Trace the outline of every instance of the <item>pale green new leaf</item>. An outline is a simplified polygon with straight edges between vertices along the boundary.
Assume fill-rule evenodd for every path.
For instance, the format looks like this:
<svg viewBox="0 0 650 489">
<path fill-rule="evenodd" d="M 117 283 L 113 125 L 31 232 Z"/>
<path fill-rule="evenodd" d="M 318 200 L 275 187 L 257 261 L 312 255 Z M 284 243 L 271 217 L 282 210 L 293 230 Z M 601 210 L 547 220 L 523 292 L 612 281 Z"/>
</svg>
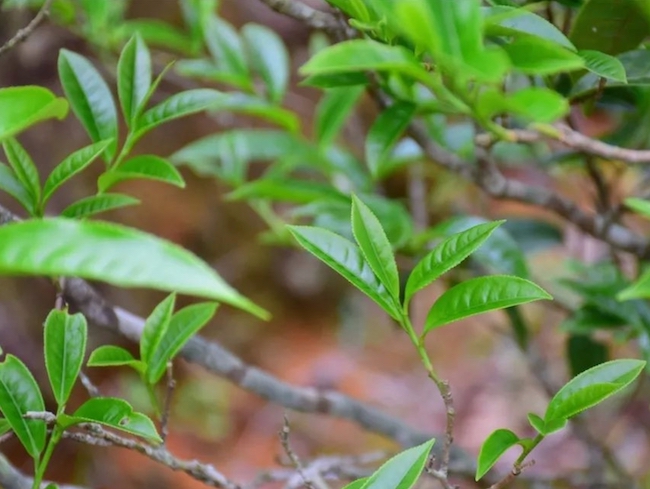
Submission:
<svg viewBox="0 0 650 489">
<path fill-rule="evenodd" d="M 66 117 L 69 108 L 66 99 L 58 98 L 50 91 L 44 88 L 36 86 L 22 86 L 15 87 L 0 88 L 0 142 L 9 137 L 14 136 L 26 129 L 44 120 L 53 118 L 62 119 Z"/>
<path fill-rule="evenodd" d="M 478 458 L 475 480 L 478 481 L 488 472 L 506 451 L 521 441 L 519 437 L 509 429 L 498 429 L 490 434 L 488 438 L 483 443 L 480 450 Z"/>
<path fill-rule="evenodd" d="M 290 62 L 287 50 L 280 36 L 267 27 L 256 24 L 246 24 L 241 30 L 254 70 L 258 72 L 265 84 L 267 97 L 271 102 L 278 104 L 282 102 L 289 80 L 290 70 Z"/>
<path fill-rule="evenodd" d="M 122 109 L 127 125 L 133 125 L 141 110 L 151 86 L 152 70 L 150 53 L 141 37 L 135 34 L 124 47 L 120 56 L 117 67 L 118 73 L 117 79 L 118 93 Z"/>
<path fill-rule="evenodd" d="M 433 439 L 418 446 L 407 449 L 396 455 L 383 464 L 379 469 L 366 479 L 360 489 L 409 489 L 415 485 L 425 467 L 435 440 Z"/>
<path fill-rule="evenodd" d="M 339 133 L 359 99 L 364 92 L 364 87 L 351 87 L 337 88 L 328 90 L 317 106 L 315 118 L 315 130 L 317 139 L 322 146 L 329 145 Z"/>
<path fill-rule="evenodd" d="M 155 307 L 151 314 L 147 317 L 140 342 L 140 359 L 147 365 L 157 349 L 168 328 L 173 312 L 175 305 L 176 294 L 172 293 Z"/>
<path fill-rule="evenodd" d="M 7 138 L 3 144 L 3 149 L 14 174 L 20 182 L 30 197 L 30 208 L 36 209 L 40 200 L 41 192 L 40 180 L 37 168 L 32 159 L 23 146 L 16 140 L 12 138 Z"/>
<path fill-rule="evenodd" d="M 164 182 L 182 188 L 186 187 L 183 178 L 176 168 L 167 160 L 158 156 L 152 155 L 138 155 L 122 163 L 117 167 L 111 169 L 99 177 L 98 182 L 98 187 L 101 192 L 105 192 L 116 184 L 123 181 L 137 179 L 144 179 Z"/>
<path fill-rule="evenodd" d="M 87 366 L 92 367 L 126 366 L 130 366 L 139 372 L 144 372 L 146 366 L 140 361 L 135 359 L 131 353 L 123 348 L 110 345 L 102 345 L 93 351 L 88 359 Z"/>
<path fill-rule="evenodd" d="M 30 215 L 36 214 L 36 210 L 33 206 L 33 201 L 32 197 L 21 183 L 16 177 L 12 169 L 5 164 L 0 162 L 0 189 L 12 196 L 21 204 Z"/>
</svg>

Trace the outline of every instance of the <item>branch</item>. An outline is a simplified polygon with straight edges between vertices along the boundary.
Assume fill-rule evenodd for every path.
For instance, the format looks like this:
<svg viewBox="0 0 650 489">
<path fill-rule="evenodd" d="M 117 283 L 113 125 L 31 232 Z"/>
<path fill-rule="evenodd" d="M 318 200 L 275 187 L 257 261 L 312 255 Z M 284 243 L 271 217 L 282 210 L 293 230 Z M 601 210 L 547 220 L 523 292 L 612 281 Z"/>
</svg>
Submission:
<svg viewBox="0 0 650 489">
<path fill-rule="evenodd" d="M 344 22 L 339 20 L 335 15 L 315 9 L 297 0 L 262 0 L 260 1 L 276 12 L 300 21 L 304 24 L 314 29 L 323 30 L 338 37 L 342 32 L 353 31 Z"/>
<path fill-rule="evenodd" d="M 44 19 L 50 15 L 50 8 L 54 0 L 45 0 L 40 10 L 27 26 L 21 29 L 10 39 L 1 46 L 0 47 L 0 57 L 8 52 L 18 44 L 26 40 L 35 30 Z"/>
<path fill-rule="evenodd" d="M 531 143 L 546 140 L 555 140 L 572 149 L 589 155 L 596 156 L 609 160 L 623 161 L 632 164 L 639 164 L 650 163 L 650 150 L 639 150 L 623 148 L 616 146 L 588 137 L 564 124 L 557 124 L 547 129 L 540 127 L 536 130 L 508 130 L 508 135 L 512 137 L 512 142 Z M 492 134 L 481 134 L 476 137 L 477 145 L 488 146 L 497 141 Z"/>
</svg>

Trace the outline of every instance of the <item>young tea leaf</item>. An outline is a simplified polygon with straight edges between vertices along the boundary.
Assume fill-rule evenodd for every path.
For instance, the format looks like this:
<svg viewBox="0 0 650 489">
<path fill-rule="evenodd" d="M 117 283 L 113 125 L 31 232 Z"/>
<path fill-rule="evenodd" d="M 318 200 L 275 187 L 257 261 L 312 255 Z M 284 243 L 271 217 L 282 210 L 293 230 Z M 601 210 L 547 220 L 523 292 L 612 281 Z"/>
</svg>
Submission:
<svg viewBox="0 0 650 489">
<path fill-rule="evenodd" d="M 44 340 L 45 364 L 54 396 L 59 406 L 64 406 L 67 402 L 81 369 L 86 349 L 87 331 L 87 325 L 85 317 L 80 313 L 69 315 L 66 311 L 52 310 L 45 321 Z"/>
<path fill-rule="evenodd" d="M 147 366 L 152 356 L 153 356 L 166 332 L 174 310 L 176 295 L 172 293 L 155 307 L 151 314 L 147 317 L 142 336 L 140 340 L 140 358 Z"/>
<path fill-rule="evenodd" d="M 118 73 L 117 80 L 118 92 L 123 114 L 128 126 L 133 125 L 142 109 L 151 85 L 152 72 L 150 52 L 142 39 L 137 33 L 125 45 L 119 58 L 117 67 Z"/>
<path fill-rule="evenodd" d="M 61 212 L 61 216 L 73 219 L 81 219 L 104 212 L 141 203 L 138 199 L 126 195 L 118 194 L 107 194 L 96 195 L 81 199 L 68 206 Z"/>
<path fill-rule="evenodd" d="M 539 286 L 527 280 L 518 277 L 501 275 L 495 275 L 475 278 L 462 282 L 443 293 L 429 310 L 424 331 L 425 334 L 438 327 L 469 317 L 487 312 L 545 299 L 553 299 L 550 295 Z"/>
<path fill-rule="evenodd" d="M 582 57 L 585 62 L 585 67 L 591 72 L 601 77 L 616 81 L 622 83 L 627 83 L 627 77 L 625 67 L 619 59 L 613 56 L 598 51 L 588 50 L 582 50 L 577 53 Z"/>
<path fill-rule="evenodd" d="M 45 446 L 46 434 L 46 424 L 41 420 L 28 420 L 23 417 L 27 412 L 43 412 L 45 408 L 43 397 L 34 378 L 22 361 L 12 355 L 7 355 L 6 359 L 0 364 L 0 410 L 16 435 L 30 456 L 35 459 L 39 457 Z"/>
<path fill-rule="evenodd" d="M 10 431 L 11 431 L 11 427 L 8 421 L 4 418 L 0 417 L 0 436 L 1 436 Z"/>
<path fill-rule="evenodd" d="M 72 107 L 73 111 L 84 127 L 93 142 L 97 143 L 104 140 L 113 140 L 104 152 L 107 163 L 111 161 L 117 148 L 118 132 L 117 113 L 112 94 L 106 83 L 99 73 L 87 59 L 80 55 L 62 48 L 59 56 L 58 65 L 59 77 L 65 93 Z"/>
<path fill-rule="evenodd" d="M 107 140 L 92 144 L 74 152 L 67 157 L 56 166 L 45 182 L 43 189 L 43 195 L 41 201 L 41 209 L 43 209 L 55 191 L 62 185 L 75 175 L 82 171 L 96 159 L 108 146 L 113 141 Z"/>
<path fill-rule="evenodd" d="M 101 192 L 105 192 L 117 183 L 128 180 L 137 179 L 146 179 L 164 182 L 181 188 L 185 188 L 185 182 L 176 168 L 166 159 L 153 155 L 141 155 L 132 158 L 122 163 L 116 168 L 111 169 L 99 177 L 98 183 L 98 187 Z"/>
<path fill-rule="evenodd" d="M 487 240 L 495 229 L 506 221 L 496 221 L 477 225 L 448 237 L 438 245 L 415 266 L 408 278 L 405 293 L 405 307 L 407 307 L 410 300 L 416 292 L 429 285 L 443 274 L 458 265 Z"/>
<path fill-rule="evenodd" d="M 371 489 L 377 488 L 408 489 L 412 488 L 416 483 L 425 467 L 435 440 L 433 439 L 418 446 L 406 450 L 398 454 L 387 461 L 375 472 L 369 477 L 361 487 Z"/>
<path fill-rule="evenodd" d="M 44 88 L 35 86 L 15 87 L 0 88 L 0 142 L 21 132 L 27 128 L 41 121 L 53 118 L 62 119 L 66 117 L 68 112 L 68 104 L 65 99 L 56 97 L 52 92 Z"/>
<path fill-rule="evenodd" d="M 555 421 L 568 419 L 585 410 L 598 404 L 627 386 L 633 382 L 644 369 L 646 361 L 631 359 L 621 359 L 604 363 L 587 370 L 575 377 L 557 392 L 548 405 L 544 419 L 547 424 Z"/>
<path fill-rule="evenodd" d="M 316 113 L 315 129 L 318 142 L 323 146 L 329 145 L 336 138 L 351 112 L 361 96 L 364 92 L 364 87 L 347 87 L 328 90 L 317 106 Z"/>
<path fill-rule="evenodd" d="M 216 303 L 202 303 L 190 305 L 182 309 L 173 315 L 166 331 L 160 342 L 155 350 L 152 354 L 147 363 L 146 381 L 152 384 L 157 383 L 163 376 L 167 367 L 167 363 L 172 360 L 190 338 L 202 328 L 214 315 L 218 306 Z"/>
<path fill-rule="evenodd" d="M 494 465 L 505 452 L 512 447 L 520 442 L 520 438 L 516 434 L 509 430 L 505 429 L 498 429 L 491 434 L 483 443 L 479 453 L 475 479 L 477 481 L 481 479 Z"/>
<path fill-rule="evenodd" d="M 33 206 L 33 198 L 24 187 L 20 181 L 16 178 L 15 174 L 11 168 L 3 163 L 0 162 L 0 189 L 7 193 L 17 200 L 30 215 L 34 215 L 36 210 Z"/>
<path fill-rule="evenodd" d="M 358 197 L 352 196 L 352 228 L 355 239 L 368 264 L 376 276 L 384 286 L 392 298 L 394 302 L 399 303 L 399 276 L 397 266 L 391 245 L 378 219 L 368 207 Z"/>
<path fill-rule="evenodd" d="M 392 149 L 399 138 L 410 122 L 415 113 L 416 107 L 414 104 L 407 102 L 398 102 L 381 113 L 370 128 L 366 141 L 365 146 L 366 161 L 371 174 L 376 179 L 381 178 L 385 171 L 386 160 L 390 155 Z"/>
<path fill-rule="evenodd" d="M 226 283 L 209 265 L 190 252 L 176 245 L 152 235 L 120 225 L 94 221 L 80 221 L 61 218 L 47 218 L 7 224 L 0 228 L 0 274 L 69 276 L 102 281 L 123 287 L 149 287 L 154 289 L 200 296 L 235 306 L 264 319 L 268 317 L 268 313 L 241 295 Z"/>
<path fill-rule="evenodd" d="M 3 148 L 13 172 L 26 191 L 30 198 L 30 207 L 33 209 L 37 208 L 41 193 L 40 178 L 36 167 L 32 159 L 23 146 L 16 140 L 12 138 L 7 138 L 3 144 Z"/>
<path fill-rule="evenodd" d="M 332 232 L 325 229 L 306 226 L 289 226 L 289 229 L 300 245 L 338 273 L 373 300 L 385 311 L 395 319 L 399 318 L 400 314 L 393 301 L 393 297 L 373 272 L 372 269 L 364 259 L 361 250 L 348 240 Z"/>
<path fill-rule="evenodd" d="M 145 367 L 142 361 L 136 360 L 130 352 L 120 347 L 109 345 L 103 345 L 94 350 L 88 359 L 87 366 L 92 367 L 126 366 L 130 366 L 139 372 L 144 372 Z"/>
<path fill-rule="evenodd" d="M 275 104 L 281 103 L 285 93 L 289 79 L 290 60 L 287 50 L 281 38 L 272 30 L 264 26 L 256 24 L 245 24 L 241 30 L 254 70 L 258 72 L 266 86 L 266 94 L 269 100 Z"/>
<path fill-rule="evenodd" d="M 158 443 L 162 441 L 150 419 L 141 413 L 135 412 L 130 404 L 123 399 L 102 397 L 96 397 L 88 400 L 75 411 L 74 415 L 62 417 L 62 425 L 67 428 L 76 424 L 87 422 L 94 423 L 98 423 L 117 430 L 126 432 Z"/>
<path fill-rule="evenodd" d="M 514 68 L 521 73 L 533 75 L 549 75 L 564 72 L 568 72 L 584 68 L 585 63 L 582 57 L 575 53 L 555 43 L 539 38 L 531 36 L 517 39 L 512 42 L 502 46 L 510 58 Z M 535 56 L 531 56 L 530 53 L 535 53 Z"/>
</svg>

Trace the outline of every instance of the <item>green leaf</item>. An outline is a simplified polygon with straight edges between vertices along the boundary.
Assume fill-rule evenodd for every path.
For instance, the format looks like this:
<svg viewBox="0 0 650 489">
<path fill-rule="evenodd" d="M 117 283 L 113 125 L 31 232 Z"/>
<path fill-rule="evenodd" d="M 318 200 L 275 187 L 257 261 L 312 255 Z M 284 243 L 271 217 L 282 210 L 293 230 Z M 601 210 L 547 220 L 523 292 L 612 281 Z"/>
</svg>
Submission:
<svg viewBox="0 0 650 489">
<path fill-rule="evenodd" d="M 87 422 L 94 423 L 98 423 L 117 430 L 126 432 L 158 443 L 163 442 L 150 419 L 140 413 L 134 411 L 131 405 L 123 399 L 103 397 L 96 397 L 88 400 L 76 410 L 73 416 L 62 416 L 63 422 L 63 426 L 67 428 L 76 424 Z"/>
<path fill-rule="evenodd" d="M 361 489 L 368 480 L 369 479 L 368 477 L 364 477 L 356 480 L 344 486 L 343 489 Z"/>
<path fill-rule="evenodd" d="M 366 89 L 360 85 L 359 87 L 352 87 L 339 88 L 328 90 L 317 106 L 315 118 L 315 130 L 317 139 L 322 146 L 330 145 L 336 137 L 345 123 L 350 113 Z"/>
<path fill-rule="evenodd" d="M 440 326 L 479 314 L 543 299 L 553 299 L 550 295 L 540 287 L 529 281 L 518 277 L 501 275 L 495 275 L 475 278 L 462 282 L 443 293 L 429 310 L 424 331 L 426 333 Z"/>
<path fill-rule="evenodd" d="M 52 92 L 44 88 L 35 86 L 0 88 L 0 142 L 9 137 L 16 135 L 27 128 L 45 120 L 53 118 L 62 119 L 66 117 L 68 112 L 68 104 L 65 99 L 56 97 Z"/>
<path fill-rule="evenodd" d="M 9 354 L 0 365 L 0 410 L 16 435 L 30 456 L 35 459 L 39 457 L 45 446 L 46 432 L 46 424 L 41 420 L 29 420 L 22 417 L 28 412 L 42 412 L 46 410 L 42 395 L 34 378 L 23 362 L 14 356 Z"/>
<path fill-rule="evenodd" d="M 480 450 L 478 458 L 475 480 L 478 481 L 490 470 L 504 453 L 512 447 L 520 442 L 520 438 L 510 430 L 506 429 L 498 429 L 491 433 L 483 443 Z"/>
<path fill-rule="evenodd" d="M 11 431 L 11 427 L 8 421 L 4 418 L 0 417 L 0 436 L 1 436 Z"/>
<path fill-rule="evenodd" d="M 617 294 L 616 299 L 620 301 L 626 301 L 626 300 L 646 298 L 650 297 L 650 270 L 648 270 L 642 274 L 640 278 Z"/>
<path fill-rule="evenodd" d="M 140 361 L 135 359 L 131 353 L 123 348 L 110 345 L 102 345 L 93 351 L 88 359 L 87 366 L 92 367 L 126 366 L 130 366 L 139 372 L 144 372 L 146 366 Z"/>
<path fill-rule="evenodd" d="M 555 91 L 544 87 L 528 87 L 508 95 L 507 100 L 507 110 L 513 113 L 527 118 L 534 122 L 545 123 L 551 123 L 568 114 L 570 108 L 567 100 Z"/>
<path fill-rule="evenodd" d="M 515 8 L 507 6 L 496 6 L 492 7 L 483 8 L 485 16 L 485 31 L 486 35 L 491 36 L 520 37 L 533 35 L 555 43 L 573 51 L 577 50 L 571 42 L 561 31 L 550 22 L 541 16 L 529 11 L 524 8 Z"/>
<path fill-rule="evenodd" d="M 300 204 L 306 204 L 321 199 L 349 202 L 347 197 L 328 184 L 315 182 L 282 178 L 264 178 L 243 185 L 227 195 L 229 200 L 240 200 L 267 199 Z"/>
<path fill-rule="evenodd" d="M 539 434 L 546 435 L 546 432 L 544 420 L 538 415 L 534 413 L 528 413 L 527 417 L 530 424 Z"/>
<path fill-rule="evenodd" d="M 199 296 L 229 304 L 247 311 L 263 319 L 268 317 L 268 313 L 235 291 L 207 264 L 185 249 L 152 235 L 119 225 L 93 221 L 80 221 L 61 218 L 36 219 L 0 226 L 0 274 L 70 276 L 103 281 L 120 287 L 149 287 L 153 289 Z"/>
<path fill-rule="evenodd" d="M 416 108 L 414 104 L 407 102 L 398 102 L 389 108 L 383 111 L 375 121 L 369 130 L 365 145 L 366 162 L 373 178 L 378 179 L 385 173 L 388 159 L 394 146 L 404 131 L 408 126 L 415 112 Z"/>
<path fill-rule="evenodd" d="M 321 74 L 308 76 L 299 83 L 300 86 L 307 86 L 325 89 L 361 85 L 366 86 L 369 82 L 367 74 L 361 71 L 357 72 L 348 72 L 332 74 Z"/>
<path fill-rule="evenodd" d="M 595 366 L 606 362 L 609 358 L 609 352 L 607 346 L 601 342 L 595 340 L 588 336 L 579 334 L 569 336 L 567 343 L 567 353 L 572 375 L 575 376 Z"/>
<path fill-rule="evenodd" d="M 517 38 L 510 43 L 502 46 L 510 58 L 514 69 L 525 74 L 538 75 L 549 75 L 564 72 L 574 71 L 584 67 L 585 63 L 583 59 L 577 54 L 555 43 L 534 37 Z M 534 56 L 530 55 L 534 52 Z"/>
<path fill-rule="evenodd" d="M 270 101 L 276 104 L 282 103 L 289 80 L 289 74 L 290 64 L 288 52 L 281 38 L 273 30 L 261 25 L 248 23 L 241 30 L 252 64 L 253 69 L 260 75 L 266 86 L 266 92 Z"/>
<path fill-rule="evenodd" d="M 396 455 L 383 464 L 379 469 L 366 479 L 365 483 L 360 487 L 363 489 L 409 489 L 413 487 L 417 481 L 425 467 L 435 440 L 433 439 L 418 446 L 406 450 Z"/>
<path fill-rule="evenodd" d="M 360 249 L 346 239 L 328 230 L 309 226 L 288 226 L 291 232 L 300 245 L 338 273 L 373 300 L 385 311 L 395 319 L 400 317 L 399 311 L 395 306 L 391 294 L 374 274 L 372 269 L 364 259 Z"/>
<path fill-rule="evenodd" d="M 150 54 L 140 35 L 135 35 L 130 39 L 121 52 L 117 67 L 118 72 L 117 79 L 118 93 L 124 117 L 129 127 L 134 124 L 142 109 L 151 85 L 152 71 Z"/>
<path fill-rule="evenodd" d="M 485 242 L 504 221 L 496 221 L 477 225 L 448 237 L 438 245 L 422 259 L 415 266 L 408 278 L 405 291 L 405 307 L 407 307 L 410 300 L 414 294 L 430 284 L 442 275 L 459 264 Z"/>
<path fill-rule="evenodd" d="M 98 180 L 98 187 L 101 192 L 105 192 L 110 188 L 116 184 L 123 181 L 135 179 L 146 179 L 164 182 L 182 188 L 186 187 L 183 178 L 176 168 L 166 159 L 153 155 L 139 155 L 124 162 L 100 176 Z"/>
<path fill-rule="evenodd" d="M 218 306 L 216 303 L 201 303 L 188 306 L 182 309 L 173 315 L 165 333 L 157 347 L 148 362 L 147 366 L 146 379 L 150 384 L 154 384 L 158 382 L 164 374 L 167 367 L 167 363 L 172 360 L 190 338 L 194 336 L 214 315 Z"/>
<path fill-rule="evenodd" d="M 128 38 L 137 33 L 148 44 L 170 49 L 185 54 L 190 55 L 194 54 L 194 48 L 191 39 L 181 30 L 166 22 L 156 19 L 148 18 L 146 19 L 136 19 L 123 21 L 119 32 L 120 38 Z"/>
<path fill-rule="evenodd" d="M 12 196 L 21 204 L 30 215 L 34 215 L 36 211 L 33 207 L 33 201 L 31 196 L 16 177 L 12 169 L 3 163 L 0 162 L 0 189 Z"/>
<path fill-rule="evenodd" d="M 221 70 L 236 77 L 237 83 L 240 87 L 251 87 L 252 83 L 249 77 L 249 72 L 247 64 L 246 55 L 242 42 L 232 25 L 224 20 L 213 15 L 206 21 L 207 27 L 205 31 L 205 42 L 210 52 Z"/>
<path fill-rule="evenodd" d="M 107 162 L 111 161 L 117 148 L 118 132 L 117 114 L 113 97 L 109 88 L 99 73 L 87 59 L 80 55 L 62 48 L 59 55 L 58 64 L 59 77 L 65 94 L 69 101 L 73 111 L 88 133 L 92 141 L 96 143 L 106 140 L 112 140 L 105 152 L 105 158 Z"/>
<path fill-rule="evenodd" d="M 366 261 L 395 302 L 399 303 L 399 275 L 392 247 L 380 222 L 370 209 L 357 197 L 352 195 L 352 226 L 353 234 Z"/>
<path fill-rule="evenodd" d="M 569 36 L 571 40 L 578 49 L 599 51 L 607 54 L 614 55 L 637 48 L 644 38 L 650 34 L 650 24 L 639 0 L 587 0 L 578 12 Z"/>
<path fill-rule="evenodd" d="M 622 83 L 627 83 L 627 79 L 625 67 L 621 61 L 613 56 L 598 51 L 588 50 L 581 50 L 577 53 L 584 59 L 586 69 L 600 77 L 616 81 Z"/>
<path fill-rule="evenodd" d="M 642 371 L 646 364 L 645 361 L 630 359 L 621 359 L 607 362 L 594 367 L 576 376 L 563 387 L 557 393 L 550 401 L 546 411 L 544 419 L 546 423 L 558 420 L 566 420 L 579 413 L 602 402 L 607 398 L 618 392 L 633 382 Z"/>
<path fill-rule="evenodd" d="M 295 112 L 279 107 L 257 97 L 239 93 L 223 94 L 219 102 L 209 108 L 213 111 L 227 111 L 234 112 L 261 118 L 267 121 L 278 125 L 291 132 L 297 132 L 300 126 L 300 122 Z"/>
<path fill-rule="evenodd" d="M 128 206 L 140 204 L 139 200 L 133 197 L 127 195 L 106 193 L 87 197 L 79 200 L 73 203 L 67 207 L 61 212 L 61 216 L 68 218 L 79 219 L 92 216 L 100 213 Z"/>
<path fill-rule="evenodd" d="M 110 140 L 92 144 L 74 152 L 67 157 L 56 166 L 45 182 L 43 189 L 43 195 L 41 201 L 41 207 L 43 208 L 57 189 L 71 178 L 82 171 L 87 167 L 107 148 L 111 141 Z"/>
<path fill-rule="evenodd" d="M 31 209 L 36 209 L 40 200 L 41 192 L 40 180 L 38 171 L 32 159 L 23 146 L 16 140 L 12 138 L 7 138 L 3 144 L 3 148 L 10 165 L 15 175 L 29 196 Z"/>
<path fill-rule="evenodd" d="M 135 136 L 136 140 L 152 129 L 169 121 L 206 110 L 222 99 L 224 95 L 219 91 L 211 89 L 194 89 L 178 93 L 171 96 L 164 101 L 143 113 L 138 119 L 137 124 L 134 125 L 136 131 Z"/>
<path fill-rule="evenodd" d="M 390 46 L 370 40 L 352 40 L 338 43 L 315 54 L 299 71 L 304 75 L 311 75 L 345 73 L 357 73 L 364 70 L 387 71 L 401 73 L 426 82 L 430 81 L 430 76 L 425 70 L 421 68 L 416 58 L 407 50 L 399 46 Z"/>
<path fill-rule="evenodd" d="M 644 199 L 638 198 L 626 198 L 624 201 L 625 205 L 639 214 L 644 217 L 650 219 L 650 201 Z"/>
<path fill-rule="evenodd" d="M 80 313 L 69 315 L 66 311 L 52 310 L 45 321 L 44 340 L 45 363 L 52 390 L 59 407 L 64 406 L 67 402 L 80 371 L 85 354 L 87 337 L 87 325 L 85 317 Z"/>
<path fill-rule="evenodd" d="M 147 365 L 157 349 L 164 335 L 165 335 L 171 319 L 175 305 L 176 294 L 172 293 L 155 307 L 146 320 L 142 336 L 140 340 L 140 359 Z"/>
</svg>

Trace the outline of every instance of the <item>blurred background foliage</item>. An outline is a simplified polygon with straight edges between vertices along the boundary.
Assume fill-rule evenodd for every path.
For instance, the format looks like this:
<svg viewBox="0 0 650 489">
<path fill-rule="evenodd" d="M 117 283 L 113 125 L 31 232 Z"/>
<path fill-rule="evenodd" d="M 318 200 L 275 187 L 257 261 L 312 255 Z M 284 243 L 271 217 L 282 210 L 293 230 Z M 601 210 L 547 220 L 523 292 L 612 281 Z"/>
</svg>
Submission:
<svg viewBox="0 0 650 489">
<path fill-rule="evenodd" d="M 539 366 L 558 384 L 571 375 L 616 355 L 650 357 L 650 310 L 644 300 L 617 302 L 613 296 L 628 285 L 634 262 L 545 211 L 516 203 L 493 201 L 465 181 L 429 164 L 408 139 L 400 142 L 373 176 L 363 169 L 366 136 L 379 112 L 357 89 L 323 92 L 300 84 L 297 69 L 328 40 L 299 23 L 275 13 L 256 0 L 221 0 L 207 49 L 184 5 L 213 9 L 215 2 L 164 0 L 80 0 L 87 17 L 78 20 L 72 1 L 54 0 L 53 22 L 39 28 L 27 41 L 0 59 L 0 86 L 39 84 L 61 93 L 55 64 L 60 48 L 75 50 L 94 60 L 114 87 L 116 53 L 132 32 L 139 31 L 153 50 L 156 74 L 172 59 L 180 59 L 161 83 L 161 97 L 198 85 L 241 91 L 246 110 L 180 119 L 149 134 L 135 151 L 173 157 L 188 184 L 184 190 L 154 182 L 122 183 L 123 189 L 143 201 L 140 206 L 111 212 L 103 216 L 175 241 L 209 261 L 227 281 L 274 314 L 268 325 L 224 306 L 202 334 L 220 342 L 249 362 L 295 384 L 336 389 L 377 405 L 429 431 L 440 429 L 445 414 L 409 345 L 388 318 L 340 278 L 305 253 L 291 248 L 279 224 L 285 219 L 312 218 L 318 224 L 348 233 L 349 210 L 321 180 L 335 180 L 342 168 L 357 189 L 379 189 L 372 203 L 393 242 L 405 253 L 399 264 L 405 275 L 412 264 L 408 253 L 429 240 L 490 219 L 509 219 L 470 262 L 449 277 L 451 283 L 475 273 L 489 271 L 529 277 L 554 294 L 556 301 L 469 320 L 438 332 L 428 347 L 440 370 L 453 386 L 457 412 L 457 443 L 473 452 L 495 427 L 526 430 L 526 413 L 544 405 L 545 394 Z M 191 365 L 178 361 L 179 386 L 172 411 L 170 449 L 182 457 L 198 457 L 217 464 L 235 480 L 272 465 L 280 449 L 277 437 L 283 410 Z M 494 149 L 509 176 L 570 195 L 585 209 L 597 210 L 648 190 L 647 172 L 617 163 L 590 161 L 570 151 L 550 151 L 547 146 L 499 142 Z M 53 292 L 46 280 L 0 278 L 0 336 L 4 349 L 22 357 L 40 381 L 46 377 L 41 360 L 41 326 L 53 302 Z M 61 480 L 83 473 L 98 487 L 200 487 L 186 476 L 169 473 L 128 452 L 111 450 L 96 457 L 95 449 L 64 443 L 54 458 L 52 477 Z M 582 132 L 629 148 L 648 145 L 650 90 L 641 81 L 629 86 L 610 86 L 588 111 L 575 110 L 574 119 Z M 650 420 L 645 381 L 634 395 L 598 409 L 591 416 L 596 437 L 605 440 L 635 474 L 646 475 Z M 293 412 L 293 443 L 299 453 L 359 453 L 370 448 L 395 449 L 394 445 L 347 422 Z M 279 35 L 287 49 L 287 91 L 262 89 L 236 55 L 240 43 L 228 37 L 239 31 L 262 43 L 266 38 L 247 23 L 263 24 Z M 45 122 L 20 137 L 43 173 L 88 141 L 79 123 L 70 116 L 62 122 Z M 600 462 L 567 429 L 538 448 L 536 472 L 557 476 L 572 470 L 592 470 Z M 444 146 L 471 158 L 475 133 L 474 123 L 433 116 L 428 125 Z M 126 371 L 102 369 L 89 374 L 106 395 L 123 394 L 140 410 L 149 409 L 138 380 Z M 110 301 L 145 317 L 162 298 L 161 293 L 97 286 Z M 0 38 L 7 38 L 28 22 L 38 1 L 6 0 L 0 3 Z M 99 168 L 81 175 L 52 201 L 53 212 L 94 191 Z M 434 287 L 414 302 L 415 318 L 421 320 L 440 289 Z M 628 79 L 648 80 L 648 66 L 638 52 Z M 121 340 L 95 329 L 90 346 Z M 9 441 L 6 453 L 22 468 L 17 442 Z M 594 171 L 609 184 L 606 196 L 594 184 Z M 632 48 L 624 43 L 606 48 L 614 55 Z M 0 194 L 0 203 L 16 211 L 13 201 Z M 631 218 L 629 222 L 643 233 L 649 226 Z M 262 113 L 286 131 L 255 116 Z M 275 173 L 278 179 L 254 180 Z M 264 97 L 266 106 L 250 100 Z M 234 52 L 218 52 L 224 44 Z M 584 80 L 585 92 L 594 81 Z"/>
</svg>

